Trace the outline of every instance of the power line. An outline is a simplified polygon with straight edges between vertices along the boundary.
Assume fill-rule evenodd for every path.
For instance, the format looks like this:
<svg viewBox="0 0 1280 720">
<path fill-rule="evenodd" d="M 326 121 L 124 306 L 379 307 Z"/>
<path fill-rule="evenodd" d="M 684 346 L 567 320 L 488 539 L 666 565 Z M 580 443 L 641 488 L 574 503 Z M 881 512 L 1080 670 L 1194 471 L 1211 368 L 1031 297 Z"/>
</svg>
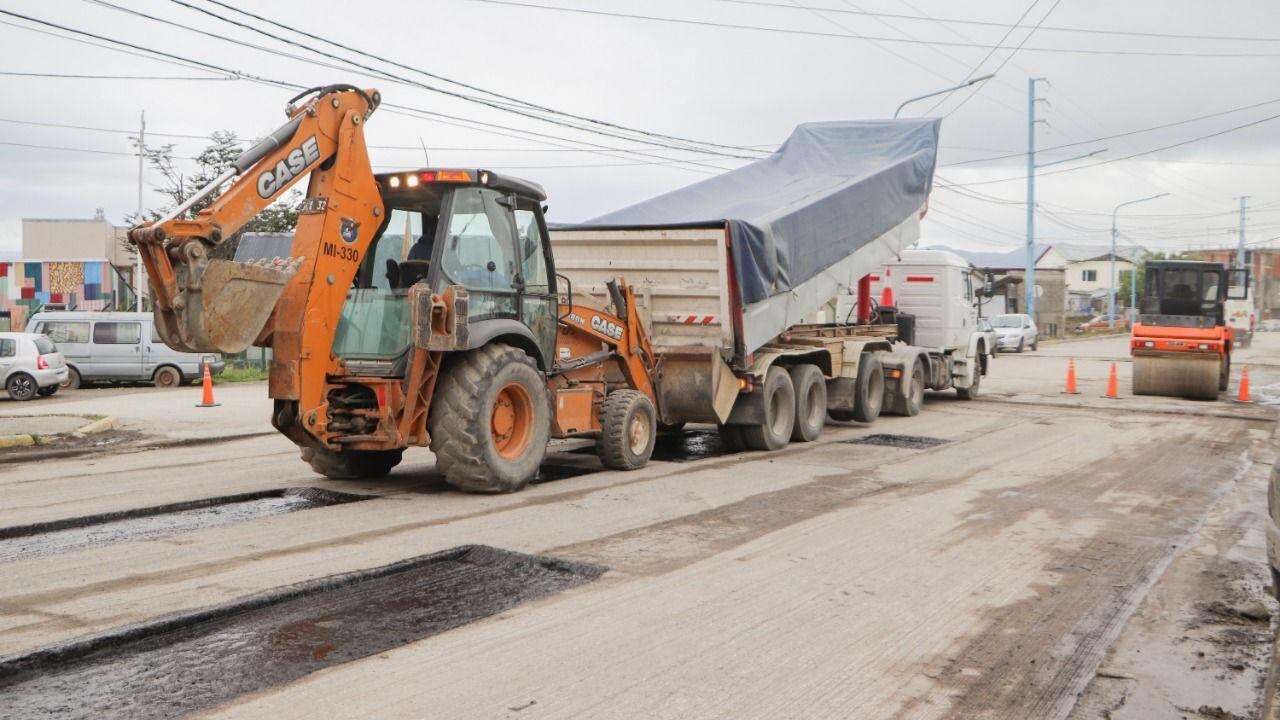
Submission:
<svg viewBox="0 0 1280 720">
<path fill-rule="evenodd" d="M 140 80 L 153 81 L 166 80 L 189 81 L 234 81 L 239 79 L 235 77 L 189 76 L 157 76 L 135 75 L 110 75 L 42 73 L 7 71 L 0 71 L 0 75 L 7 76 L 55 79 L 83 79 L 106 80 Z"/>
<path fill-rule="evenodd" d="M 1273 104 L 1280 103 L 1280 97 L 1248 105 L 1177 121 L 1100 137 L 1052 146 L 1038 150 L 1038 152 L 1046 152 L 1116 139 L 1179 126 L 1258 108 Z M 1025 151 L 990 157 L 948 163 L 940 167 L 948 167 L 985 162 L 990 162 L 1017 157 L 1025 157 Z"/>
<path fill-rule="evenodd" d="M 676 24 L 786 34 L 844 39 L 871 40 L 921 45 L 930 45 L 984 49 L 1016 49 L 1012 47 L 968 42 L 940 41 L 880 36 L 858 35 L 699 20 L 546 5 L 508 0 L 467 0 L 474 2 L 514 7 Z M 1231 58 L 1254 57 L 1280 57 L 1280 53 L 1262 53 L 1244 52 L 1212 53 L 1181 51 L 1113 50 L 1108 49 L 1031 47 L 1021 49 L 1027 52 L 1096 55 L 1140 56 L 1153 57 L 1207 57 Z"/>
<path fill-rule="evenodd" d="M 1040 24 L 1050 16 L 1062 0 L 1055 0 L 1053 4 L 1036 25 L 1031 28 L 1018 44 L 1001 62 L 991 74 L 998 75 L 1003 69 L 1023 47 L 1040 26 Z M 948 117 L 961 108 L 975 95 L 983 89 L 979 85 L 955 107 L 943 117 Z M 1035 7 L 1039 0 L 1033 0 L 1023 17 Z M 1003 38 L 998 44 L 1004 44 Z M 994 48 L 988 55 L 995 52 Z M 975 66 L 974 73 L 979 68 Z"/>
<path fill-rule="evenodd" d="M 713 0 L 719 2 L 793 10 L 797 9 L 918 21 L 1015 29 L 1031 27 L 1021 24 L 1021 18 L 1014 24 L 954 18 L 940 18 L 928 16 L 866 11 L 861 9 L 854 10 L 793 4 L 787 5 L 759 0 Z M 1046 31 L 1131 37 L 1143 37 L 1186 40 L 1209 40 L 1259 42 L 1280 42 L 1280 37 L 1268 37 L 1165 33 L 1146 31 L 1130 31 L 1058 26 L 1042 26 L 1038 29 Z"/>
<path fill-rule="evenodd" d="M 1038 177 L 1078 171 L 1123 161 L 1180 147 L 1227 134 L 1275 120 L 1280 118 L 1280 113 L 1222 130 L 1163 146 L 1131 154 L 1127 156 L 1099 161 L 1085 165 L 1038 173 Z M 1026 179 L 1026 175 L 958 184 L 955 187 L 970 187 Z"/>
<path fill-rule="evenodd" d="M 727 149 L 755 151 L 750 147 L 724 144 L 675 136 L 626 126 L 595 118 L 566 112 L 453 79 L 352 47 L 242 9 L 218 0 L 205 0 L 210 3 L 283 29 L 342 49 L 429 77 L 538 110 L 621 130 L 637 133 L 648 136 Z M 171 0 L 184 6 L 199 10 L 215 17 L 220 17 L 179 0 Z"/>
<path fill-rule="evenodd" d="M 0 141 L 0 145 L 27 148 L 95 154 L 123 156 L 137 158 L 137 152 L 131 152 L 113 151 L 85 148 L 21 143 L 5 141 Z M 198 158 L 185 156 L 171 156 L 176 159 L 191 160 L 195 160 Z"/>
</svg>

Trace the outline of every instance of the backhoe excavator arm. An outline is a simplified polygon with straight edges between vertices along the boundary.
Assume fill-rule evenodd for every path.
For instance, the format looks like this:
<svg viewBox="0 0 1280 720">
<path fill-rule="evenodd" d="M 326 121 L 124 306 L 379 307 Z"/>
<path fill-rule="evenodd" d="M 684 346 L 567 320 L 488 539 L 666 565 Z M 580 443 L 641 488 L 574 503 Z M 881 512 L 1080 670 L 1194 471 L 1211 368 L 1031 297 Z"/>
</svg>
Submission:
<svg viewBox="0 0 1280 720">
<path fill-rule="evenodd" d="M 228 170 L 161 220 L 131 229 L 129 238 L 141 255 L 152 287 L 157 329 L 170 347 L 193 352 L 241 352 L 256 339 L 283 331 L 286 336 L 284 362 L 293 362 L 289 352 L 303 353 L 298 337 L 307 316 L 332 329 L 358 263 L 382 218 L 383 206 L 371 169 L 362 127 L 380 101 L 379 93 L 346 85 L 310 89 L 290 100 L 287 123 L 236 159 Z M 308 174 L 313 178 L 302 206 L 290 258 L 246 264 L 208 258 L 210 252 Z M 331 287 L 315 311 L 306 304 L 316 277 Z M 234 179 L 224 193 L 190 220 L 183 217 L 190 209 Z M 292 104 L 309 96 L 308 102 Z"/>
</svg>

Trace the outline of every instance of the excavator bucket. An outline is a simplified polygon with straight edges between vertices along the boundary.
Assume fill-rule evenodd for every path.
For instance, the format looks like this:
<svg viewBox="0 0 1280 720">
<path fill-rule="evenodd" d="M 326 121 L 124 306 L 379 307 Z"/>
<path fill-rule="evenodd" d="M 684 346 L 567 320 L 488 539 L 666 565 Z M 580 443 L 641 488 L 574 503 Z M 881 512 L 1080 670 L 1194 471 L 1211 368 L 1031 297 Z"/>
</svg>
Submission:
<svg viewBox="0 0 1280 720">
<path fill-rule="evenodd" d="M 239 353 L 249 347 L 262 331 L 287 284 L 297 272 L 301 258 L 275 259 L 238 262 L 216 259 L 179 271 L 179 283 L 184 287 L 172 309 L 156 313 L 156 325 L 166 344 L 175 349 L 191 352 Z"/>
<path fill-rule="evenodd" d="M 1222 360 L 1215 356 L 1201 357 L 1156 357 L 1138 356 L 1134 358 L 1133 383 L 1133 394 L 1138 395 L 1150 395 L 1209 400 L 1215 400 L 1218 395 Z"/>
</svg>

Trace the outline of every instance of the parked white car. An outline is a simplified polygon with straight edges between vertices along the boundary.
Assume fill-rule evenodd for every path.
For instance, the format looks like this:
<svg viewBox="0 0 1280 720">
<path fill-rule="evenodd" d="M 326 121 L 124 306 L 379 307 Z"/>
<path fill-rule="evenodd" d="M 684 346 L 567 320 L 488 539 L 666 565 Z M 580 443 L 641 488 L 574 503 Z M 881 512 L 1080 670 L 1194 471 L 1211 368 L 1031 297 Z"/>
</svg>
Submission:
<svg viewBox="0 0 1280 720">
<path fill-rule="evenodd" d="M 68 368 L 62 355 L 52 341 L 44 335 L 27 333 L 3 332 L 0 336 L 0 381 L 11 399 L 21 401 L 30 400 L 38 395 L 43 396 L 53 395 L 68 377 Z"/>
<path fill-rule="evenodd" d="M 1033 351 L 1038 349 L 1038 330 L 1032 318 L 1026 314 L 1003 314 L 995 317 L 992 322 L 997 338 L 997 346 L 1000 351 L 1010 350 L 1021 353 L 1028 347 Z"/>
<path fill-rule="evenodd" d="M 979 317 L 976 322 L 977 328 L 977 332 L 982 335 L 985 340 L 985 347 L 987 348 L 988 354 L 993 356 L 998 354 L 999 348 L 997 335 L 990 319 L 986 317 Z"/>
</svg>

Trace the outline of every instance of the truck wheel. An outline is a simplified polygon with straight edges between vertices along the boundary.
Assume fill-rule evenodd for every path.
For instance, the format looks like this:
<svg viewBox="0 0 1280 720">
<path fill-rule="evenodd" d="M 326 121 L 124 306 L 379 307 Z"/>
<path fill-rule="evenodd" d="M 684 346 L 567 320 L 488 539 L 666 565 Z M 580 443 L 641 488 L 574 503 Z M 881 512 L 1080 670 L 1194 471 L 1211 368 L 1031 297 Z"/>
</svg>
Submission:
<svg viewBox="0 0 1280 720">
<path fill-rule="evenodd" d="M 874 422 L 882 411 L 884 399 L 884 375 L 883 366 L 879 357 L 871 353 L 864 353 L 860 358 L 855 390 L 853 417 L 856 421 L 866 423 Z"/>
<path fill-rule="evenodd" d="M 1230 355 L 1224 355 L 1219 376 L 1219 391 L 1228 391 L 1230 380 Z"/>
<path fill-rule="evenodd" d="M 384 477 L 402 460 L 403 450 L 368 451 L 368 450 L 336 452 L 321 448 L 306 447 L 301 450 L 301 458 L 308 463 L 315 472 L 331 479 L 345 480 Z"/>
<path fill-rule="evenodd" d="M 956 388 L 958 398 L 962 400 L 973 400 L 979 395 L 980 387 L 981 374 L 978 367 L 975 366 L 972 383 L 969 388 Z"/>
<path fill-rule="evenodd" d="M 762 388 L 763 398 L 764 419 L 762 423 L 741 426 L 740 431 L 745 445 L 749 450 L 771 451 L 779 449 L 787 445 L 791 437 L 795 421 L 795 390 L 789 373 L 781 367 L 775 366 L 769 368 Z"/>
<path fill-rule="evenodd" d="M 910 386 L 909 391 L 906 395 L 903 411 L 903 415 L 911 417 L 918 415 L 922 407 L 925 384 L 925 373 L 923 364 L 918 357 L 913 361 L 910 379 Z"/>
<path fill-rule="evenodd" d="M 170 388 L 179 386 L 182 382 L 182 375 L 177 369 L 171 366 L 163 366 L 154 371 L 152 379 L 156 387 Z"/>
<path fill-rule="evenodd" d="M 656 438 L 656 411 L 650 399 L 636 390 L 618 390 L 608 394 L 603 403 L 600 415 L 601 435 L 596 447 L 597 453 L 605 467 L 616 470 L 636 470 L 647 464 L 653 451 Z"/>
<path fill-rule="evenodd" d="M 510 345 L 495 343 L 469 352 L 457 359 L 440 379 L 428 418 L 431 450 L 436 454 L 438 468 L 450 484 L 466 492 L 487 493 L 514 492 L 534 478 L 545 455 L 550 431 L 550 406 L 544 378 L 528 354 Z"/>
<path fill-rule="evenodd" d="M 824 426 L 827 412 L 827 404 L 826 381 L 820 369 L 813 364 L 800 364 L 791 368 L 789 372 L 795 395 L 795 420 L 790 440 L 797 442 L 812 442 L 818 438 Z"/>
<path fill-rule="evenodd" d="M 14 373 L 7 381 L 5 386 L 10 398 L 16 401 L 28 401 L 35 397 L 38 389 L 38 385 L 33 377 L 24 373 Z"/>
<path fill-rule="evenodd" d="M 742 438 L 740 425 L 726 424 L 718 425 L 718 432 L 721 444 L 726 452 L 735 453 L 745 450 L 746 446 Z"/>
</svg>

